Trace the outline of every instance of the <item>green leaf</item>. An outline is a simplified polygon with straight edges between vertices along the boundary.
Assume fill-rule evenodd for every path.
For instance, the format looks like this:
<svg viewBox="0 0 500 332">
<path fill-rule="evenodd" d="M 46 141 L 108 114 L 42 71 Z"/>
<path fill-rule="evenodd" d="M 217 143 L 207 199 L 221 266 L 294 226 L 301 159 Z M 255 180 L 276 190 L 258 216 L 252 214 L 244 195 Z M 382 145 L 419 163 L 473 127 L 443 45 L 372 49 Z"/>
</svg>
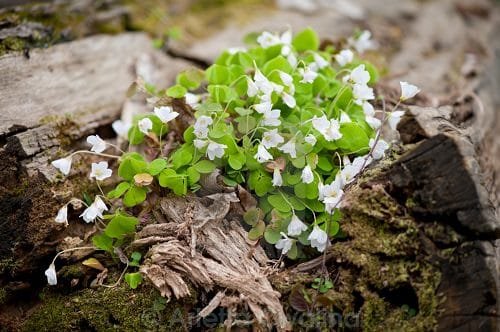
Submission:
<svg viewBox="0 0 500 332">
<path fill-rule="evenodd" d="M 164 169 L 160 174 L 158 179 L 160 186 L 169 188 L 177 195 L 184 196 L 187 192 L 187 175 L 182 174 L 178 174 L 172 169 Z"/>
<path fill-rule="evenodd" d="M 137 125 L 133 125 L 135 126 L 132 126 L 128 133 L 128 139 L 131 145 L 138 145 L 142 143 L 145 135 L 139 129 Z"/>
<path fill-rule="evenodd" d="M 291 248 L 290 249 L 287 253 L 287 257 L 293 260 L 297 259 L 298 255 L 298 249 L 295 241 L 294 241 Z"/>
<path fill-rule="evenodd" d="M 272 227 L 275 225 L 268 225 L 266 228 L 264 235 L 264 239 L 267 240 L 265 241 L 271 244 L 276 244 L 281 238 L 280 230 L 275 227 Z"/>
<path fill-rule="evenodd" d="M 194 148 L 193 144 L 183 144 L 179 149 L 174 152 L 171 156 L 172 163 L 175 169 L 178 169 L 183 166 L 188 164 L 192 161 L 194 153 Z"/>
<path fill-rule="evenodd" d="M 133 180 L 134 175 L 145 172 L 147 168 L 147 163 L 140 157 L 141 159 L 134 157 L 129 156 L 122 160 L 118 169 L 118 175 L 124 179 L 129 181 Z"/>
<path fill-rule="evenodd" d="M 259 239 L 260 238 L 261 238 L 264 233 L 265 229 L 265 224 L 262 220 L 258 222 L 257 223 L 250 231 L 249 230 L 248 237 L 249 239 L 254 241 Z"/>
<path fill-rule="evenodd" d="M 329 224 L 328 231 L 329 236 L 333 236 L 337 235 L 337 234 L 340 230 L 340 226 L 339 222 L 335 221 L 333 221 Z"/>
<path fill-rule="evenodd" d="M 369 144 L 368 146 L 369 139 L 362 127 L 357 124 L 353 122 L 348 123 L 341 124 L 340 130 L 342 137 L 335 142 L 340 148 L 349 153 L 354 152 L 361 154 L 369 150 Z"/>
<path fill-rule="evenodd" d="M 168 88 L 166 92 L 167 96 L 174 98 L 180 98 L 184 97 L 187 92 L 187 90 L 184 86 L 177 84 L 173 86 L 169 88 Z"/>
<path fill-rule="evenodd" d="M 216 166 L 214 163 L 208 160 L 202 160 L 193 165 L 193 168 L 197 171 L 202 174 L 209 174 L 213 172 L 215 170 Z"/>
<path fill-rule="evenodd" d="M 314 30 L 310 28 L 307 28 L 296 35 L 293 39 L 292 44 L 298 52 L 302 52 L 308 50 L 316 51 L 319 47 L 319 38 Z"/>
<path fill-rule="evenodd" d="M 268 202 L 276 209 L 281 212 L 287 212 L 291 211 L 291 207 L 290 206 L 281 194 L 276 194 L 274 195 L 270 195 L 268 198 Z"/>
<path fill-rule="evenodd" d="M 140 273 L 141 272 L 135 272 L 133 273 L 126 273 L 124 277 L 125 280 L 131 289 L 136 289 L 138 286 L 142 281 L 142 277 Z"/>
<path fill-rule="evenodd" d="M 117 187 L 109 192 L 108 191 L 107 197 L 111 199 L 118 198 L 122 196 L 130 187 L 131 186 L 129 182 L 121 182 L 121 183 L 117 185 Z"/>
<path fill-rule="evenodd" d="M 243 166 L 245 163 L 246 159 L 244 154 L 242 153 L 236 153 L 238 154 L 233 154 L 229 156 L 228 161 L 229 165 L 235 170 L 240 170 Z"/>
<path fill-rule="evenodd" d="M 106 251 L 111 253 L 113 250 L 113 239 L 102 232 L 101 234 L 95 235 L 92 238 L 92 242 L 94 246 L 98 248 Z"/>
<path fill-rule="evenodd" d="M 164 169 L 167 167 L 167 162 L 166 160 L 162 158 L 160 158 L 153 160 L 148 166 L 148 172 L 149 174 L 154 176 L 158 174 Z"/>
<path fill-rule="evenodd" d="M 246 223 L 251 226 L 255 226 L 257 223 L 257 222 L 261 220 L 263 216 L 263 213 L 261 209 L 259 208 L 252 208 L 250 209 L 244 213 L 243 218 Z"/>
<path fill-rule="evenodd" d="M 280 55 L 276 57 L 267 62 L 263 67 L 262 71 L 265 76 L 269 75 L 272 71 L 276 70 L 280 70 L 286 73 L 290 73 L 294 70 L 290 64 L 283 56 Z"/>
<path fill-rule="evenodd" d="M 127 235 L 131 234 L 135 232 L 135 228 L 138 223 L 138 219 L 134 217 L 118 214 L 109 222 L 104 231 L 105 235 L 111 238 L 122 239 Z"/>
<path fill-rule="evenodd" d="M 132 207 L 137 205 L 143 202 L 146 198 L 147 193 L 147 189 L 143 187 L 139 187 L 134 185 L 134 186 L 130 187 L 128 191 L 125 194 L 123 198 L 123 204 L 128 207 Z"/>
<path fill-rule="evenodd" d="M 213 65 L 206 69 L 206 77 L 207 81 L 211 84 L 227 84 L 229 83 L 229 79 L 230 73 L 227 67 L 217 64 L 213 64 Z"/>
<path fill-rule="evenodd" d="M 235 120 L 238 124 L 237 128 L 240 133 L 245 134 L 246 134 L 256 127 L 256 120 L 253 116 L 247 115 L 246 116 L 242 116 L 235 119 Z"/>
<path fill-rule="evenodd" d="M 179 74 L 178 75 L 176 79 L 176 83 L 181 85 L 187 89 L 190 90 L 194 90 L 198 88 L 203 80 L 205 76 L 205 75 L 204 71 L 196 68 L 191 68 L 184 71 Z"/>
<path fill-rule="evenodd" d="M 189 184 L 192 185 L 198 182 L 200 178 L 200 173 L 193 167 L 189 167 L 188 169 L 187 167 L 186 173 L 188 177 Z"/>
</svg>

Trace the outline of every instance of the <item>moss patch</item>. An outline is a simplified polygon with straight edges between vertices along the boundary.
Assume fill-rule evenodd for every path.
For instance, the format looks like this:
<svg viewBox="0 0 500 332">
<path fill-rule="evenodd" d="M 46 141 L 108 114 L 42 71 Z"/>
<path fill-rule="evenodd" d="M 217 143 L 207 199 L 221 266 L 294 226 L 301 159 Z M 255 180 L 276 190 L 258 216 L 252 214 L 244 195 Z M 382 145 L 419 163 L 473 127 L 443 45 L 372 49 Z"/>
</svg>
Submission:
<svg viewBox="0 0 500 332">
<path fill-rule="evenodd" d="M 120 287 L 112 288 L 87 289 L 65 296 L 47 290 L 41 294 L 42 302 L 34 311 L 23 326 L 23 331 L 73 331 L 77 330 L 94 331 L 107 331 L 111 330 L 132 331 L 187 331 L 186 321 L 186 315 L 192 299 L 185 299 L 181 302 L 174 301 L 167 303 L 156 290 L 148 286 L 139 287 L 135 292 L 131 290 L 123 283 Z"/>
</svg>

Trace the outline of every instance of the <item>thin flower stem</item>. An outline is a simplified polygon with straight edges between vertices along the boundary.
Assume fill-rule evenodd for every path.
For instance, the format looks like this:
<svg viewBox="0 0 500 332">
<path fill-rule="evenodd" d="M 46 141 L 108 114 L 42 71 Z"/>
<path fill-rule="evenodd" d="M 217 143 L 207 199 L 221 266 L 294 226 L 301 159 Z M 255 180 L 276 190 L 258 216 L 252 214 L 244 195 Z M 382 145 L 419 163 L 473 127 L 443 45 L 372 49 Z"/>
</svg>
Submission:
<svg viewBox="0 0 500 332">
<path fill-rule="evenodd" d="M 293 209 L 293 205 L 290 203 L 281 190 L 278 190 L 279 194 L 280 193 L 282 197 L 285 201 L 290 207 L 292 209 L 292 213 L 295 214 L 295 210 Z"/>
<path fill-rule="evenodd" d="M 103 287 L 109 288 L 113 288 L 117 286 L 118 286 L 122 279 L 128 269 L 129 265 L 128 261 L 126 264 L 126 266 L 120 275 L 118 279 L 114 284 L 110 285 L 100 285 Z"/>
<path fill-rule="evenodd" d="M 123 154 L 125 153 L 121 148 L 114 144 L 106 142 L 106 146 L 107 145 L 114 148 Z"/>
<path fill-rule="evenodd" d="M 88 250 L 92 249 L 97 250 L 102 250 L 95 247 L 74 247 L 76 248 L 71 248 L 63 250 L 57 253 L 53 259 L 51 263 L 51 264 L 55 264 L 56 259 L 62 254 L 65 253 L 80 250 Z"/>
<path fill-rule="evenodd" d="M 113 155 L 109 154 L 100 153 L 84 150 L 79 150 L 70 154 L 68 157 L 72 157 L 77 154 L 88 154 L 100 156 L 110 158 L 116 159 L 120 159 L 120 156 Z"/>
</svg>

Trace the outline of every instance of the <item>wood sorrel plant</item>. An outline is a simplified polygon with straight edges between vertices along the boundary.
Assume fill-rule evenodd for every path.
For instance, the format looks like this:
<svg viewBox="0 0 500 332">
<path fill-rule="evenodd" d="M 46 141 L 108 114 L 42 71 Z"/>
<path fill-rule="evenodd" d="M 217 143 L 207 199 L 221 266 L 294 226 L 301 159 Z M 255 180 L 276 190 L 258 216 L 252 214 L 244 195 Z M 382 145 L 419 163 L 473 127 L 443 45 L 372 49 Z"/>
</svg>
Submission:
<svg viewBox="0 0 500 332">
<path fill-rule="evenodd" d="M 139 116 L 130 125 L 119 120 L 112 125 L 119 135 L 127 137 L 130 144 L 141 144 L 147 136 L 163 152 L 162 138 L 168 131 L 168 124 L 178 121 L 178 103 L 183 102 L 194 110 L 194 123 L 183 132 L 183 140 L 173 152 L 150 161 L 138 153 L 123 153 L 119 158 L 118 175 L 124 180 L 105 196 L 97 196 L 81 215 L 86 222 L 101 221 L 103 231 L 92 239 L 96 247 L 110 252 L 123 244 L 126 236 L 134 233 L 138 220 L 126 212 L 126 208 L 141 204 L 155 187 L 154 182 L 178 195 L 198 191 L 201 177 L 219 168 L 225 185 L 234 186 L 240 184 L 252 190 L 258 198 L 259 208 L 247 212 L 243 219 L 252 227 L 248 236 L 254 240 L 263 238 L 292 259 L 302 255 L 301 246 L 311 246 L 323 253 L 329 242 L 329 238 L 339 233 L 341 216 L 338 209 L 343 197 L 343 189 L 372 161 L 382 158 L 389 145 L 380 138 L 380 128 L 385 120 L 394 131 L 403 112 L 394 107 L 393 112 L 376 111 L 370 103 L 375 97 L 372 87 L 378 76 L 374 67 L 356 56 L 374 45 L 367 31 L 349 40 L 350 49 L 336 50 L 332 46 L 320 51 L 318 37 L 313 30 L 307 29 L 292 37 L 291 30 L 279 35 L 263 32 L 248 49 L 227 49 L 206 71 L 188 70 L 177 75 L 177 84 L 165 91 L 152 94 L 176 103 L 157 105 L 152 113 Z M 93 163 L 91 175 L 98 182 L 112 175 L 106 162 Z M 401 103 L 419 93 L 418 87 L 401 81 Z M 90 153 L 101 155 L 108 145 L 96 135 L 87 139 L 92 146 Z M 70 171 L 71 157 L 55 160 L 53 165 L 67 175 Z M 125 208 L 103 215 L 109 209 L 105 202 L 120 199 Z M 67 205 L 57 214 L 56 222 L 67 223 Z"/>
</svg>

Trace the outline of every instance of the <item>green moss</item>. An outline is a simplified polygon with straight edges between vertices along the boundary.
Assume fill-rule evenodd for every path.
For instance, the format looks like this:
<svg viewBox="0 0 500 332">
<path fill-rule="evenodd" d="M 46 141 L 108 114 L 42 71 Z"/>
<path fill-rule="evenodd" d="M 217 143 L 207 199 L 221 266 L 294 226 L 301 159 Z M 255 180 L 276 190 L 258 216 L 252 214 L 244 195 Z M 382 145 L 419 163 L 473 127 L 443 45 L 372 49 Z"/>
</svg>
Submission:
<svg viewBox="0 0 500 332">
<path fill-rule="evenodd" d="M 115 288 L 86 289 L 67 296 L 48 291 L 42 292 L 42 302 L 25 323 L 23 327 L 23 331 L 56 331 L 85 330 L 106 331 L 110 330 L 133 331 L 187 331 L 186 320 L 187 309 L 192 302 L 194 297 L 186 299 L 181 302 L 173 301 L 166 303 L 156 290 L 148 286 L 139 287 L 136 291 L 132 291 L 124 283 Z"/>
</svg>

